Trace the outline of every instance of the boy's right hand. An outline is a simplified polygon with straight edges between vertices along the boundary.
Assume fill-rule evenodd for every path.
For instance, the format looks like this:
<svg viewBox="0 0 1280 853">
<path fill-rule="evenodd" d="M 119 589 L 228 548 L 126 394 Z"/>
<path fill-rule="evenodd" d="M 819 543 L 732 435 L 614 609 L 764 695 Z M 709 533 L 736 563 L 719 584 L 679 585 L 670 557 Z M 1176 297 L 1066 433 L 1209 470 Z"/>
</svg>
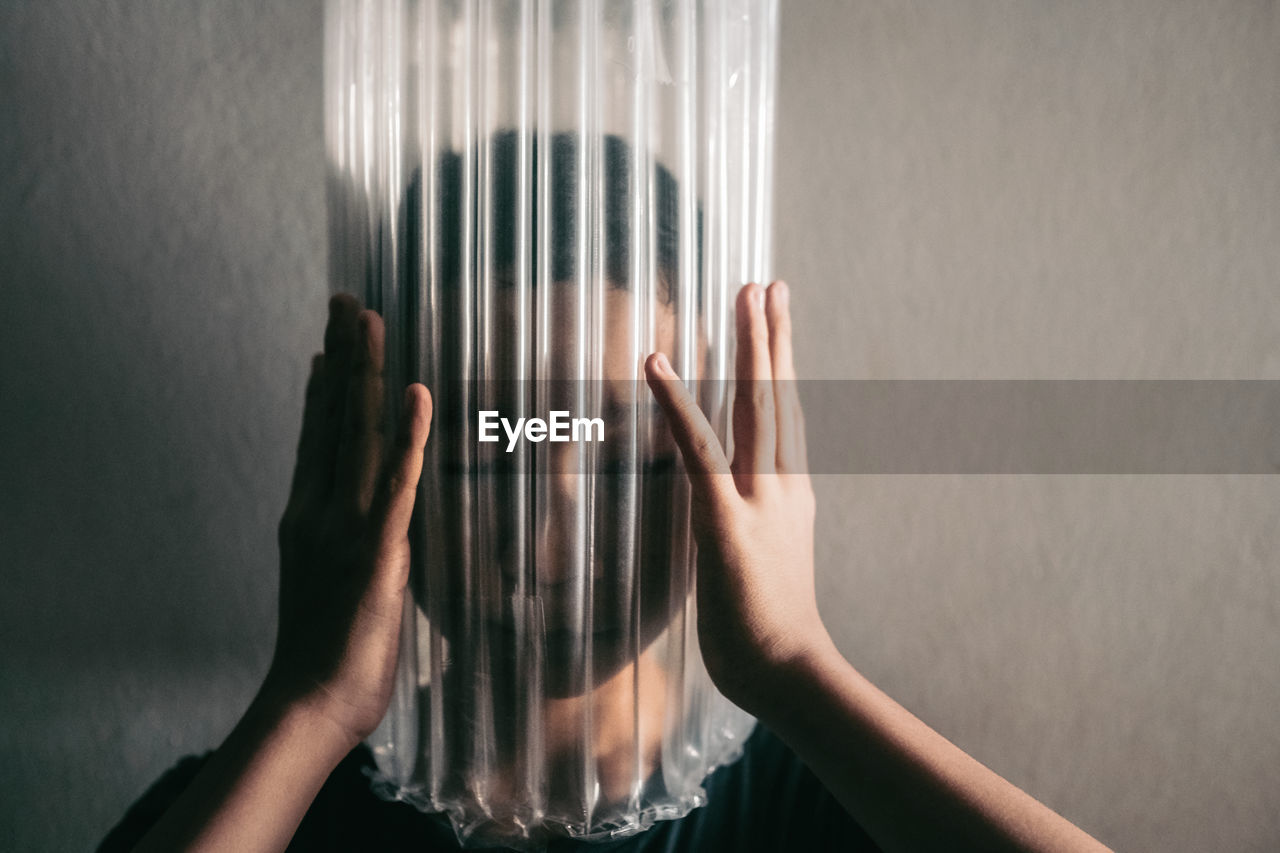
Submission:
<svg viewBox="0 0 1280 853">
<path fill-rule="evenodd" d="M 409 572 L 409 528 L 432 412 L 431 395 L 418 383 L 405 388 L 403 412 L 389 453 L 384 453 L 384 328 L 381 318 L 344 293 L 331 299 L 324 354 L 315 356 L 307 391 L 303 426 L 291 496 L 279 529 L 281 572 L 279 625 L 275 653 L 263 693 L 280 702 L 304 705 L 336 723 L 352 746 L 372 732 L 386 711 L 393 687 L 404 598 Z"/>
</svg>

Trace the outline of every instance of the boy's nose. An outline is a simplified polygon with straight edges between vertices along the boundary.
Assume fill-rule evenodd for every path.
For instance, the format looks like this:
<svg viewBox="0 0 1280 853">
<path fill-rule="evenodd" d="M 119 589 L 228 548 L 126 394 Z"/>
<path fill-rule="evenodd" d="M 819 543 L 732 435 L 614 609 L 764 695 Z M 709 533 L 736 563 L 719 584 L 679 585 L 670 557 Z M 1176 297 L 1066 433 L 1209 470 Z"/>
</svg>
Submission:
<svg viewBox="0 0 1280 853">
<path fill-rule="evenodd" d="M 537 520 L 538 538 L 536 554 L 538 585 L 562 585 L 581 580 L 589 569 L 586 563 L 586 534 L 589 521 L 586 508 L 589 478 L 582 473 L 578 445 L 570 444 L 548 446 L 546 472 L 539 475 L 538 489 L 541 515 Z"/>
</svg>

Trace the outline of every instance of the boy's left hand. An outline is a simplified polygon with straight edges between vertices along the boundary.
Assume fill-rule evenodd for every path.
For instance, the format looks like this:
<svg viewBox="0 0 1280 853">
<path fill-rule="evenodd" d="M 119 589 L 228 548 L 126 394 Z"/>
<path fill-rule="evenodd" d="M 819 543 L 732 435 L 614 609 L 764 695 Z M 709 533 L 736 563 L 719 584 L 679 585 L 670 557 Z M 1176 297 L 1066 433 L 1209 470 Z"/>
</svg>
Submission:
<svg viewBox="0 0 1280 853">
<path fill-rule="evenodd" d="M 778 281 L 766 290 L 756 283 L 744 286 L 737 297 L 737 348 L 733 418 L 734 457 L 731 465 L 714 431 L 695 400 L 660 353 L 648 357 L 645 376 L 670 425 L 692 483 L 692 526 L 698 546 L 697 603 L 699 645 L 711 679 L 728 698 L 758 716 L 781 694 L 777 686 L 789 669 L 810 656 L 834 648 L 819 614 L 815 595 L 814 556 L 815 499 L 807 471 L 803 424 L 793 363 L 788 289 Z"/>
</svg>

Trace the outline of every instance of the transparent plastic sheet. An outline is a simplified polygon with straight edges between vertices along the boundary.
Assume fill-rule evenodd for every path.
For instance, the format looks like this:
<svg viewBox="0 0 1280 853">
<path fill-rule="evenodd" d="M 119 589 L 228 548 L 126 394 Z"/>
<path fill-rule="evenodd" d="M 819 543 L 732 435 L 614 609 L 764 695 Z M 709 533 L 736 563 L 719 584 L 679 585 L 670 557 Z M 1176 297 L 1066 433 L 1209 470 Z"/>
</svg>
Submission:
<svg viewBox="0 0 1280 853">
<path fill-rule="evenodd" d="M 413 530 L 412 596 L 406 602 L 397 686 L 389 712 L 372 739 L 380 794 L 448 815 L 461 842 L 537 848 L 556 835 L 601 838 L 630 834 L 703 804 L 706 774 L 737 757 L 755 722 L 716 693 L 697 647 L 687 480 L 641 376 L 643 357 L 661 349 L 685 379 L 728 379 L 733 357 L 732 303 L 740 284 L 769 278 L 777 0 L 329 0 L 327 8 L 326 106 L 332 289 L 356 293 L 386 321 L 389 422 L 394 422 L 403 385 L 422 380 L 435 396 L 435 412 Z M 485 410 L 514 422 L 561 411 L 587 422 L 600 418 L 604 440 L 554 441 L 480 441 Z M 700 404 L 727 442 L 725 382 L 699 382 Z"/>
</svg>

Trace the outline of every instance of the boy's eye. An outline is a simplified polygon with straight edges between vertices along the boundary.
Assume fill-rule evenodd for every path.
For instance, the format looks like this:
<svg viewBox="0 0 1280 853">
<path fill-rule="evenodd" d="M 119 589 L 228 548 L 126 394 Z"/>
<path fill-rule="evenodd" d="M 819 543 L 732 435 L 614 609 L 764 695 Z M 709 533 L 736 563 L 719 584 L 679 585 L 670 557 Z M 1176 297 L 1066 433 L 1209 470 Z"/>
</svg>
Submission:
<svg viewBox="0 0 1280 853">
<path fill-rule="evenodd" d="M 454 460 L 442 463 L 439 470 L 441 474 L 448 477 L 487 476 L 508 476 L 521 473 L 516 463 L 517 457 L 513 455 L 509 457 L 504 455 L 472 462 Z M 600 474 L 615 475 L 628 475 L 639 473 L 645 476 L 658 476 L 673 472 L 676 467 L 676 459 L 674 455 L 665 455 L 642 460 L 638 465 L 630 458 L 613 456 L 600 460 L 597 470 Z"/>
<path fill-rule="evenodd" d="M 645 474 L 651 476 L 663 475 L 673 472 L 676 468 L 676 457 L 673 455 L 664 455 L 645 460 L 644 470 Z"/>
<path fill-rule="evenodd" d="M 631 460 L 622 457 L 612 458 L 603 462 L 601 466 L 601 473 L 616 475 L 626 475 L 638 473 L 646 477 L 660 476 L 675 471 L 676 460 L 672 454 L 658 457 L 646 458 L 637 464 Z"/>
<path fill-rule="evenodd" d="M 515 463 L 514 458 L 495 457 L 491 459 L 469 462 L 454 460 L 443 462 L 439 469 L 442 475 L 457 478 L 471 476 L 511 475 L 518 473 Z"/>
</svg>

